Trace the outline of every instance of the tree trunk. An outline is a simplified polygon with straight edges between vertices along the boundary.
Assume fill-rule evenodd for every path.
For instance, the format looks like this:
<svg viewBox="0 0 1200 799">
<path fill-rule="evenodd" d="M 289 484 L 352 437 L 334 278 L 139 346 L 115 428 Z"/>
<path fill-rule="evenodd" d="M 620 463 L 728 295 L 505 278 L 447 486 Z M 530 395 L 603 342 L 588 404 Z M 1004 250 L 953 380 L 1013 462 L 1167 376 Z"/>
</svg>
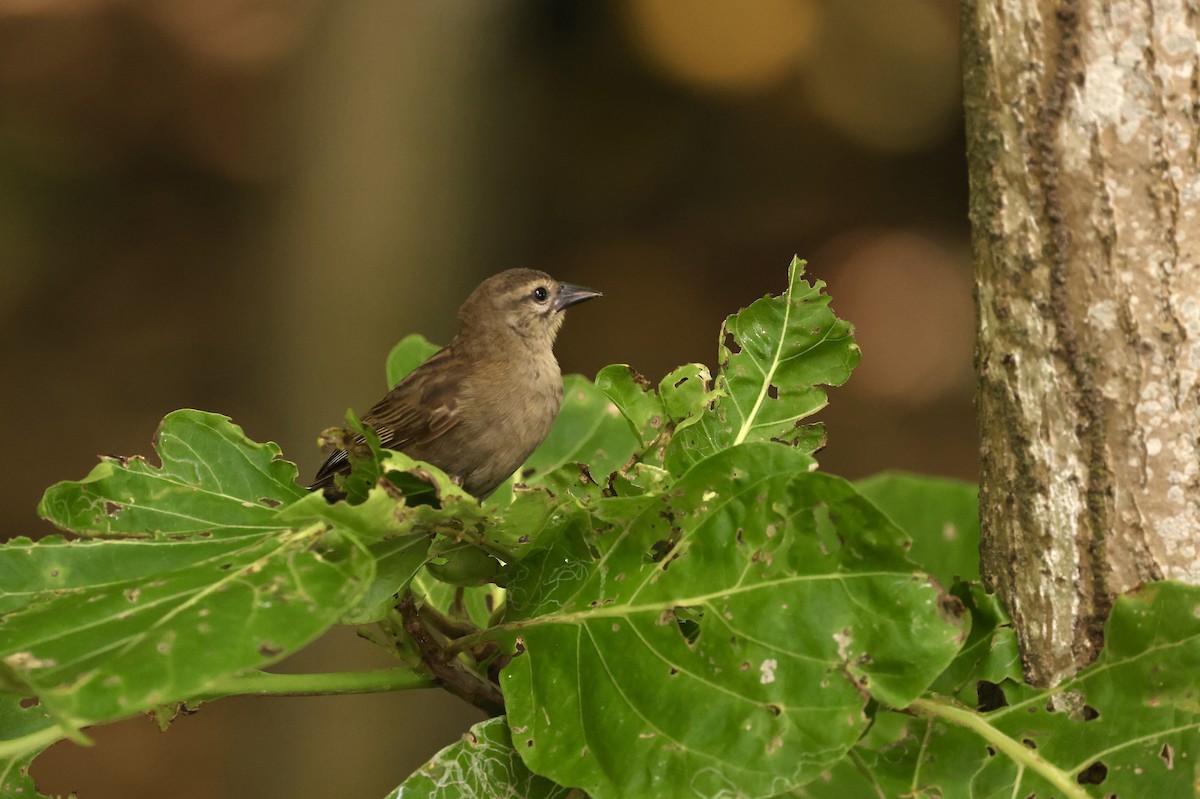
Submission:
<svg viewBox="0 0 1200 799">
<path fill-rule="evenodd" d="M 1102 645 L 1102 626 L 1115 595 L 1152 579 L 1200 582 L 1200 167 L 1200 0 L 964 0 L 964 73 L 978 313 L 978 406 L 982 439 L 981 512 L 983 527 L 981 555 L 985 579 L 1007 602 L 1021 641 L 1027 676 L 1035 685 L 1054 685 L 1091 661 Z"/>
</svg>

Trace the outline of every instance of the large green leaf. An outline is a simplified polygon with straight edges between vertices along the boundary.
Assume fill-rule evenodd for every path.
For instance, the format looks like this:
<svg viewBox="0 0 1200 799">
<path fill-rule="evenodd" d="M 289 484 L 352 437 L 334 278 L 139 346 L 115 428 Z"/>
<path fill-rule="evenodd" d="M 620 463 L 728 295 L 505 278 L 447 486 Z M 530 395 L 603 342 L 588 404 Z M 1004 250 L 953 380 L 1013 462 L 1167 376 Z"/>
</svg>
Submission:
<svg viewBox="0 0 1200 799">
<path fill-rule="evenodd" d="M 978 487 L 973 484 L 951 479 L 896 472 L 884 472 L 855 482 L 856 488 L 889 516 L 913 541 L 910 557 L 947 586 L 957 580 L 979 580 L 979 542 Z"/>
<path fill-rule="evenodd" d="M 826 779 L 805 786 L 800 795 L 826 799 L 843 799 L 848 796 L 939 797 L 1151 797 L 1158 799 L 1194 799 L 1200 784 L 1200 703 L 1197 699 L 1197 665 L 1200 661 L 1200 587 L 1156 582 L 1118 599 L 1105 630 L 1105 648 L 1096 663 L 1053 690 L 1036 689 L 1011 680 L 1001 684 L 1007 705 L 983 714 L 947 700 L 926 701 L 917 707 L 921 718 L 889 712 L 881 714 L 871 735 L 854 748 L 851 761 L 836 766 Z"/>
<path fill-rule="evenodd" d="M 223 537 L 261 533 L 277 528 L 276 509 L 305 496 L 305 490 L 296 484 L 296 465 L 281 459 L 277 445 L 253 443 L 225 416 L 193 410 L 179 410 L 165 417 L 156 436 L 155 447 L 163 463 L 160 469 L 139 456 L 128 458 L 107 457 L 82 481 L 60 483 L 47 490 L 38 508 L 39 514 L 59 527 L 83 535 L 183 535 L 201 533 Z"/>
<path fill-rule="evenodd" d="M 161 548 L 182 547 L 196 559 L 185 563 L 185 555 L 166 556 L 172 567 L 153 576 L 119 580 L 114 573 L 89 585 L 56 591 L 0 618 L 0 653 L 7 690 L 39 697 L 41 709 L 59 722 L 65 732 L 98 722 L 116 719 L 202 694 L 216 678 L 273 663 L 321 634 L 358 598 L 374 569 L 368 555 L 356 547 L 343 548 L 334 560 L 319 551 L 325 531 L 315 524 L 310 528 L 231 540 L 223 550 L 190 547 L 188 542 L 159 542 Z M 120 551 L 124 542 L 94 542 L 89 551 L 95 556 L 107 546 Z"/>
<path fill-rule="evenodd" d="M 578 375 L 569 375 L 564 379 L 563 406 L 548 437 L 530 457 L 521 472 L 521 481 L 530 487 L 545 486 L 554 491 L 566 490 L 579 495 L 596 494 L 608 475 L 622 467 L 639 447 L 639 442 L 614 404 L 590 381 Z"/>
<path fill-rule="evenodd" d="M 443 749 L 389 795 L 386 799 L 566 799 L 574 794 L 570 790 L 530 772 L 514 749 L 506 721 L 501 717 L 486 720 L 473 726 L 460 741 Z"/>
<path fill-rule="evenodd" d="M 721 449 L 743 443 L 777 441 L 811 452 L 824 441 L 823 430 L 802 421 L 826 405 L 826 395 L 821 385 L 842 385 L 861 357 L 853 338 L 851 325 L 836 318 L 829 306 L 829 297 L 822 292 L 824 282 L 810 284 L 802 279 L 805 263 L 797 258 L 790 265 L 788 290 L 780 296 L 766 296 L 728 318 L 722 328 L 718 357 L 721 364 L 715 382 L 717 397 L 700 415 L 697 424 L 680 425 L 666 450 L 667 467 L 676 472 Z"/>
<path fill-rule="evenodd" d="M 556 544 L 520 562 L 511 580 L 504 638 L 515 655 L 501 679 L 516 746 L 533 770 L 598 797 L 727 795 L 770 796 L 814 778 L 844 755 L 865 729 L 868 696 L 902 707 L 920 694 L 953 657 L 964 630 L 951 602 L 904 557 L 904 535 L 842 479 L 811 472 L 812 459 L 794 448 L 760 443 L 734 447 L 699 463 L 665 495 L 599 500 L 594 514 L 562 514 Z"/>
<path fill-rule="evenodd" d="M 310 641 L 340 619 L 376 616 L 425 561 L 432 508 L 400 509 L 379 489 L 360 505 L 330 504 L 294 485 L 295 466 L 279 459 L 275 446 L 252 443 L 224 416 L 181 410 L 163 419 L 157 444 L 164 466 L 155 468 L 140 458 L 106 460 L 82 481 L 52 486 L 40 506 L 44 515 L 61 526 L 90 533 L 90 540 L 17 540 L 0 549 L 0 610 L 0 689 L 20 697 L 37 697 L 39 717 L 61 737 L 86 726 L 200 696 L 224 678 L 275 662 Z M 0 750 L 17 756 L 45 745 L 45 730 L 30 732 L 4 726 Z M 412 465 L 385 460 L 388 469 Z"/>
</svg>

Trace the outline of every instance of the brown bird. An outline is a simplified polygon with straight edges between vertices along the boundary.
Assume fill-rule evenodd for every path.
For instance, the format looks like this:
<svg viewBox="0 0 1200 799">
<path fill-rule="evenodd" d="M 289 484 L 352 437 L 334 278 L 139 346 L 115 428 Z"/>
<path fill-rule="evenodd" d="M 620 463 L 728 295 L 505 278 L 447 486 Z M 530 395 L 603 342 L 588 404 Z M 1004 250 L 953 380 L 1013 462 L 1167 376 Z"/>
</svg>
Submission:
<svg viewBox="0 0 1200 799">
<path fill-rule="evenodd" d="M 462 484 L 465 491 L 482 500 L 518 469 L 549 433 L 562 401 L 562 376 L 552 349 L 567 307 L 602 295 L 595 290 L 557 281 L 539 270 L 511 269 L 484 280 L 458 309 L 459 330 L 451 342 L 403 379 L 361 418 L 363 423 L 378 432 L 382 445 L 437 466 Z M 331 486 L 336 474 L 349 472 L 347 452 L 340 450 L 332 454 L 317 473 L 310 491 Z"/>
</svg>

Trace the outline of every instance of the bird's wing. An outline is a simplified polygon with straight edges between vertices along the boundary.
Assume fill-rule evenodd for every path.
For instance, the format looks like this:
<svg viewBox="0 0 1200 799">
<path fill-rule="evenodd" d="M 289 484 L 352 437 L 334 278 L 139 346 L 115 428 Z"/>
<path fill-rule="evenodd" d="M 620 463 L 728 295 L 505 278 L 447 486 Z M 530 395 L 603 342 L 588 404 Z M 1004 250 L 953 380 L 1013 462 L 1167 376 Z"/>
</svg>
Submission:
<svg viewBox="0 0 1200 799">
<path fill-rule="evenodd" d="M 459 421 L 459 388 L 462 377 L 461 371 L 453 367 L 458 362 L 448 349 L 442 349 L 401 381 L 362 417 L 362 422 L 376 431 L 383 447 L 400 450 L 432 441 L 454 427 Z M 327 485 L 334 474 L 348 470 L 348 458 L 345 451 L 339 450 L 332 454 L 317 472 L 313 487 Z"/>
</svg>

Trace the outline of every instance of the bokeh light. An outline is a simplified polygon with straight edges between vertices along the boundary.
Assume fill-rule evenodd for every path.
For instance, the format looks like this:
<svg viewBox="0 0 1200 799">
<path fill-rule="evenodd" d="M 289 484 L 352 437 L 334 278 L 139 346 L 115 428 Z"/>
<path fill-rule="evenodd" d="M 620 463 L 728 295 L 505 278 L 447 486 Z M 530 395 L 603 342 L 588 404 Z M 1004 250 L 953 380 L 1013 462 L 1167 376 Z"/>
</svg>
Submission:
<svg viewBox="0 0 1200 799">
<path fill-rule="evenodd" d="M 859 0 L 826 3 L 822 33 L 802 73 L 805 90 L 796 101 L 801 112 L 815 111 L 822 119 L 865 147 L 886 151 L 913 150 L 932 146 L 957 124 L 961 115 L 957 33 L 952 16 L 948 16 L 944 4 L 934 4 L 934 0 Z"/>
<path fill-rule="evenodd" d="M 812 0 L 756 0 L 752 11 L 746 5 L 718 0 L 628 0 L 625 7 L 634 40 L 647 58 L 670 78 L 704 88 L 725 91 L 746 91 L 770 86 L 789 74 L 808 51 L 817 35 L 821 8 Z"/>
<path fill-rule="evenodd" d="M 913 407 L 968 388 L 972 379 L 971 358 L 974 342 L 974 317 L 966 247 L 948 245 L 913 231 L 876 231 L 852 230 L 835 239 L 815 255 L 816 261 L 835 272 L 829 283 L 837 313 L 855 324 L 857 339 L 864 357 L 853 376 L 854 388 L 888 402 Z"/>
</svg>

